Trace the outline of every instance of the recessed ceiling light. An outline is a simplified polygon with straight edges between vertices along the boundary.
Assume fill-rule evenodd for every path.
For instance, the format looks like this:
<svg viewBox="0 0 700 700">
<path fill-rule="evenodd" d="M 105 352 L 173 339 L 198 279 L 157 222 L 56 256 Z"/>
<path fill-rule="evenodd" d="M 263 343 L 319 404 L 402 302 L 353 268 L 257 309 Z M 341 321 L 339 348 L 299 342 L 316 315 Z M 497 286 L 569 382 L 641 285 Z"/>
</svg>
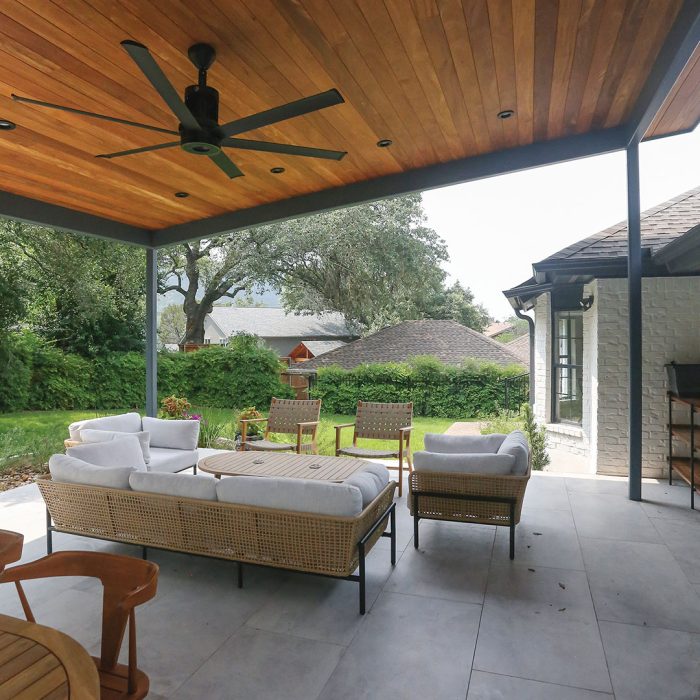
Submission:
<svg viewBox="0 0 700 700">
<path fill-rule="evenodd" d="M 175 192 L 174 196 L 177 198 L 186 198 L 190 195 L 189 194 L 188 192 L 181 191 L 179 192 Z"/>
<path fill-rule="evenodd" d="M 499 112 L 497 115 L 498 118 L 503 120 L 508 119 L 514 115 L 515 114 L 514 110 L 510 109 L 506 109 Z"/>
<path fill-rule="evenodd" d="M 0 119 L 0 130 L 12 130 L 16 128 L 16 124 L 13 122 L 6 119 Z"/>
<path fill-rule="evenodd" d="M 274 174 L 280 174 L 285 172 L 285 168 L 281 167 L 274 167 L 270 169 L 270 172 Z"/>
<path fill-rule="evenodd" d="M 385 148 L 391 146 L 393 142 L 389 139 L 382 139 L 378 141 L 376 145 L 381 148 Z"/>
</svg>

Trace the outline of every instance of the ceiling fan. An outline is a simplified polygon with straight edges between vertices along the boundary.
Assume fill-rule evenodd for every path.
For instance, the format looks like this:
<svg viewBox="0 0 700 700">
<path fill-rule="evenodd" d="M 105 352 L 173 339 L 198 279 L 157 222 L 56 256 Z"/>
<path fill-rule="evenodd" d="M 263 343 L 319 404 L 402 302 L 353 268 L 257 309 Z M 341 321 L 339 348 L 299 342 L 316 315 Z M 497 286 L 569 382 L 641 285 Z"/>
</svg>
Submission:
<svg viewBox="0 0 700 700">
<path fill-rule="evenodd" d="M 198 84 L 187 86 L 183 101 L 145 46 L 127 39 L 121 44 L 180 122 L 177 131 L 18 96 L 12 93 L 12 99 L 21 102 L 66 111 L 113 122 L 178 136 L 180 140 L 96 156 L 108 159 L 180 146 L 187 153 L 208 157 L 230 178 L 242 176 L 242 172 L 222 149 L 227 147 L 297 156 L 341 160 L 347 152 L 270 142 L 236 138 L 238 134 L 343 103 L 344 99 L 337 89 L 333 89 L 220 125 L 218 121 L 219 94 L 217 90 L 207 85 L 207 71 L 215 61 L 216 53 L 212 46 L 202 43 L 191 46 L 188 51 L 188 57 L 198 70 Z"/>
</svg>

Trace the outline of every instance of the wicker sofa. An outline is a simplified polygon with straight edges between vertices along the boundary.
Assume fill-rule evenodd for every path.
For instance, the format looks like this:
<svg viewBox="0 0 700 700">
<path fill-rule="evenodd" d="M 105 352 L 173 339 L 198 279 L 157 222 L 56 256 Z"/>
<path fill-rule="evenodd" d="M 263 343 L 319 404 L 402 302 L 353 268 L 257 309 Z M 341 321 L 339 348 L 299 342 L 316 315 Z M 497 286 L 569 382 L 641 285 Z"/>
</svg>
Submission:
<svg viewBox="0 0 700 700">
<path fill-rule="evenodd" d="M 391 537 L 391 563 L 395 564 L 395 505 L 393 501 L 396 482 L 389 481 L 375 489 L 376 496 L 369 503 L 355 486 L 307 480 L 254 477 L 229 477 L 219 481 L 207 476 L 134 472 L 118 487 L 61 481 L 55 459 L 70 460 L 66 455 L 55 455 L 53 473 L 37 480 L 47 508 L 47 551 L 52 552 L 52 533 L 60 532 L 142 546 L 145 558 L 148 548 L 162 549 L 238 562 L 238 586 L 242 586 L 243 564 L 254 564 L 351 580 L 359 583 L 360 613 L 365 613 L 365 557 L 380 537 Z M 302 493 L 298 510 L 251 505 L 249 494 L 264 484 L 273 495 L 263 502 L 274 505 L 274 489 L 286 500 L 296 491 Z M 153 479 L 176 485 L 170 492 L 188 495 L 170 495 L 131 489 L 136 476 L 138 481 Z M 327 514 L 332 499 L 351 505 L 344 515 Z M 344 492 L 338 497 L 333 488 Z M 247 499 L 248 503 L 229 502 Z M 327 512 L 309 512 L 311 508 Z M 390 520 L 390 531 L 385 532 Z"/>
<path fill-rule="evenodd" d="M 419 547 L 418 520 L 427 519 L 505 526 L 510 529 L 510 559 L 515 557 L 515 526 L 519 523 L 524 496 L 531 473 L 530 455 L 527 440 L 522 432 L 516 431 L 508 435 L 498 434 L 479 436 L 458 436 L 425 434 L 425 451 L 414 453 L 414 468 L 409 478 L 409 492 L 408 505 L 414 520 L 414 547 Z"/>
</svg>

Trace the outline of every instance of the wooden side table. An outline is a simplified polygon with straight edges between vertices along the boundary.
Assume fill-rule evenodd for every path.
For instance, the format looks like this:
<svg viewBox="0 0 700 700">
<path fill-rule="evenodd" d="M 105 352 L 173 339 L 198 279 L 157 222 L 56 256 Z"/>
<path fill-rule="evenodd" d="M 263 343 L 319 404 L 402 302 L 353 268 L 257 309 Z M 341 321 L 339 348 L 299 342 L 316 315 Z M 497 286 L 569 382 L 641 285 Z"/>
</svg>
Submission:
<svg viewBox="0 0 700 700">
<path fill-rule="evenodd" d="M 83 647 L 72 638 L 57 630 L 9 616 L 0 615 L 0 698 L 13 698 L 17 700 L 29 700 L 46 697 L 64 700 L 95 700 L 100 697 L 99 676 L 94 661 Z"/>
</svg>

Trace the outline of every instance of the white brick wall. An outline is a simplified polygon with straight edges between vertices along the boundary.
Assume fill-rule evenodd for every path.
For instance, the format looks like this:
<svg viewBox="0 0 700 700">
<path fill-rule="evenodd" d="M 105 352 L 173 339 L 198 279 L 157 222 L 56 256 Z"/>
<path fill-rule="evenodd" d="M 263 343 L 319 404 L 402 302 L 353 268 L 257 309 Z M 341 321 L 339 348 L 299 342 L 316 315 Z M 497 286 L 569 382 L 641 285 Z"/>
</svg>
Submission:
<svg viewBox="0 0 700 700">
<path fill-rule="evenodd" d="M 548 440 L 551 447 L 563 448 L 572 453 L 587 456 L 591 470 L 606 474 L 628 474 L 628 365 L 627 282 L 623 279 L 602 279 L 587 286 L 584 295 L 593 294 L 595 298 L 593 308 L 584 313 L 584 395 L 582 427 L 579 432 L 566 426 L 549 425 Z M 665 364 L 673 360 L 680 362 L 700 362 L 700 278 L 656 278 L 643 280 L 643 467 L 645 476 L 657 477 L 667 473 L 667 417 Z M 550 303 L 548 295 L 542 295 L 535 305 L 535 411 L 538 421 L 546 423 L 550 420 L 551 374 L 551 346 Z"/>
</svg>

